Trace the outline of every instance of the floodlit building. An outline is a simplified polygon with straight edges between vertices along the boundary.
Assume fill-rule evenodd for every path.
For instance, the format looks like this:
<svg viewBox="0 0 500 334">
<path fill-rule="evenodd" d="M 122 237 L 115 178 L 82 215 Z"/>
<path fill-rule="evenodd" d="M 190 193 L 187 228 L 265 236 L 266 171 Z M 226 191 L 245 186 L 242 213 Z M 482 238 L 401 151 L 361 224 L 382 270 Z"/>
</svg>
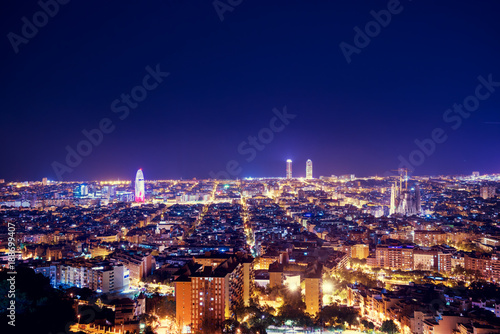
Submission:
<svg viewBox="0 0 500 334">
<path fill-rule="evenodd" d="M 408 178 L 406 170 L 400 170 L 400 177 L 399 182 L 394 183 L 391 188 L 390 214 L 412 215 L 416 215 L 422 213 L 421 206 L 421 199 L 419 186 L 417 185 L 412 189 L 408 189 Z"/>
<path fill-rule="evenodd" d="M 322 307 L 323 294 L 322 291 L 322 266 L 321 265 L 317 266 L 311 266 L 306 274 L 304 278 L 305 292 L 305 296 L 306 312 L 312 315 L 315 315 L 321 311 Z"/>
<path fill-rule="evenodd" d="M 144 178 L 142 170 L 143 169 L 139 169 L 136 174 L 135 183 L 135 201 L 138 202 L 144 202 L 145 198 L 145 191 Z"/>
<path fill-rule="evenodd" d="M 289 158 L 286 162 L 286 177 L 287 179 L 291 179 L 292 177 L 292 160 L 290 159 Z"/>
<path fill-rule="evenodd" d="M 351 247 L 351 256 L 352 258 L 363 259 L 367 258 L 369 255 L 369 246 L 366 244 L 356 244 Z"/>
<path fill-rule="evenodd" d="M 306 163 L 306 179 L 313 179 L 313 169 L 312 160 L 308 159 Z"/>
</svg>

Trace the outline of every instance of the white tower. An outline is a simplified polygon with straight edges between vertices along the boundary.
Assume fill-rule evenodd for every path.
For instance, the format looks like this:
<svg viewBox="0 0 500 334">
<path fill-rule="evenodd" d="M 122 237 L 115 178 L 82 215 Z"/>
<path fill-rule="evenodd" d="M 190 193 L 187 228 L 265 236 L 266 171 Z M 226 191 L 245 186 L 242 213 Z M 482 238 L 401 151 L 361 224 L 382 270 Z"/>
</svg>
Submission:
<svg viewBox="0 0 500 334">
<path fill-rule="evenodd" d="M 292 177 L 292 160 L 290 159 L 289 158 L 286 162 L 286 177 L 287 179 L 291 179 Z"/>
<path fill-rule="evenodd" d="M 143 169 L 139 169 L 136 174 L 135 183 L 135 201 L 138 202 L 144 202 L 145 198 L 145 191 L 144 178 L 142 170 Z"/>
<path fill-rule="evenodd" d="M 312 160 L 308 159 L 306 163 L 306 179 L 313 179 L 313 169 Z"/>
</svg>

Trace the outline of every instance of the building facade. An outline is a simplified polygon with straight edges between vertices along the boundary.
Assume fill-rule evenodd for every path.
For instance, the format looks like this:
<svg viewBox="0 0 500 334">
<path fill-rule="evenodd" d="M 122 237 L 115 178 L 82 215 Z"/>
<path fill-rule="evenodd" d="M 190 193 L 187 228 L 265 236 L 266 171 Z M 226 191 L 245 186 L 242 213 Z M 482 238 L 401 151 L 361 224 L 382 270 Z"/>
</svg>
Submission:
<svg viewBox="0 0 500 334">
<path fill-rule="evenodd" d="M 306 179 L 313 179 L 313 167 L 312 160 L 308 159 L 306 163 Z"/>
<path fill-rule="evenodd" d="M 224 321 L 232 316 L 233 310 L 237 305 L 249 305 L 253 283 L 253 272 L 252 259 L 232 257 L 216 267 L 202 266 L 194 272 L 182 268 L 175 281 L 176 319 L 179 327 L 186 331 L 196 332 L 205 330 L 206 326 L 220 327 Z"/>
<path fill-rule="evenodd" d="M 292 177 L 292 160 L 290 159 L 289 158 L 286 162 L 286 177 L 287 179 L 291 179 Z"/>
<path fill-rule="evenodd" d="M 413 270 L 413 247 L 408 245 L 400 245 L 396 246 L 388 245 L 379 245 L 376 249 L 376 258 L 377 266 L 383 268 L 401 270 Z"/>
<path fill-rule="evenodd" d="M 136 174 L 135 183 L 135 201 L 138 202 L 144 202 L 145 198 L 145 190 L 144 177 L 142 169 L 139 169 Z"/>
</svg>

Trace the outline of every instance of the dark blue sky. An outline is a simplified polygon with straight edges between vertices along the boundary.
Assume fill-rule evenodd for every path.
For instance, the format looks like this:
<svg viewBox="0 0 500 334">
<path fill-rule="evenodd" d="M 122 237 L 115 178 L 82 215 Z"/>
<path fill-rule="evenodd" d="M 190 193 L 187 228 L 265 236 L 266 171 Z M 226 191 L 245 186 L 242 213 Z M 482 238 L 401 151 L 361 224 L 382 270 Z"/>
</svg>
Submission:
<svg viewBox="0 0 500 334">
<path fill-rule="evenodd" d="M 500 87 L 479 105 L 478 109 L 455 130 L 442 119 L 445 111 L 475 92 L 479 75 L 500 82 L 499 1 L 401 1 L 398 14 L 392 14 L 391 20 L 348 64 L 339 46 L 342 41 L 354 45 L 355 25 L 363 29 L 373 18 L 369 12 L 387 9 L 389 1 L 243 1 L 220 19 L 211 1 L 69 1 L 26 43 L 20 43 L 16 54 L 8 36 L 12 33 L 22 36 L 23 16 L 33 23 L 33 15 L 42 9 L 36 1 L 2 1 L 0 27 L 4 37 L 1 44 L 0 155 L 0 178 L 15 180 L 57 179 L 53 164 L 66 165 L 66 145 L 74 149 L 85 138 L 81 131 L 98 127 L 102 119 L 111 119 L 114 131 L 103 135 L 102 142 L 60 177 L 65 180 L 131 179 L 141 166 L 146 179 L 208 177 L 210 172 L 226 170 L 227 161 L 236 160 L 243 169 L 236 176 L 284 176 L 286 158 L 294 159 L 294 175 L 305 176 L 305 160 L 313 159 L 315 176 L 336 174 L 378 175 L 398 167 L 400 155 L 406 158 L 417 148 L 413 140 L 429 138 L 434 128 L 443 128 L 448 138 L 414 170 L 416 174 L 468 174 L 476 169 L 484 173 L 499 172 L 500 110 Z M 153 69 L 158 65 L 168 76 L 122 120 L 112 110 L 111 103 L 142 83 L 149 65 Z M 238 145 L 269 125 L 275 108 L 282 111 L 284 106 L 296 117 L 247 163 L 249 156 L 238 153 Z"/>
</svg>

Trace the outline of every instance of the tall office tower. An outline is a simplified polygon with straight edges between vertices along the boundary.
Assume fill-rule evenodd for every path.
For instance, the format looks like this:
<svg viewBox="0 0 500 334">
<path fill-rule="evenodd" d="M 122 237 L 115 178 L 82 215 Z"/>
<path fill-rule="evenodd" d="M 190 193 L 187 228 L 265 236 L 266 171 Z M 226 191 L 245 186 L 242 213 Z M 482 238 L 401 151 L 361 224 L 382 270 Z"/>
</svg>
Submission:
<svg viewBox="0 0 500 334">
<path fill-rule="evenodd" d="M 420 190 L 417 184 L 414 189 L 408 189 L 408 179 L 407 170 L 403 169 L 405 170 L 400 170 L 400 175 L 399 182 L 395 182 L 391 187 L 390 214 L 412 215 L 416 215 L 421 213 L 421 203 Z"/>
<path fill-rule="evenodd" d="M 312 162 L 309 158 L 306 163 L 306 179 L 313 179 L 313 167 Z"/>
<path fill-rule="evenodd" d="M 138 202 L 144 202 L 145 198 L 145 191 L 144 178 L 142 170 L 143 169 L 139 169 L 136 174 L 135 185 L 135 201 Z"/>
<path fill-rule="evenodd" d="M 43 178 L 42 180 L 42 184 L 43 186 L 47 186 L 48 185 L 48 181 L 47 178 Z"/>
<path fill-rule="evenodd" d="M 472 173 L 472 177 L 475 178 L 480 177 L 480 172 L 478 171 L 473 171 Z"/>
<path fill-rule="evenodd" d="M 89 188 L 87 184 L 81 184 L 80 189 L 81 187 L 81 195 L 84 196 L 88 196 L 88 192 Z"/>
<path fill-rule="evenodd" d="M 289 158 L 286 162 L 286 177 L 287 179 L 291 179 L 292 177 L 292 160 L 290 159 Z"/>
</svg>

